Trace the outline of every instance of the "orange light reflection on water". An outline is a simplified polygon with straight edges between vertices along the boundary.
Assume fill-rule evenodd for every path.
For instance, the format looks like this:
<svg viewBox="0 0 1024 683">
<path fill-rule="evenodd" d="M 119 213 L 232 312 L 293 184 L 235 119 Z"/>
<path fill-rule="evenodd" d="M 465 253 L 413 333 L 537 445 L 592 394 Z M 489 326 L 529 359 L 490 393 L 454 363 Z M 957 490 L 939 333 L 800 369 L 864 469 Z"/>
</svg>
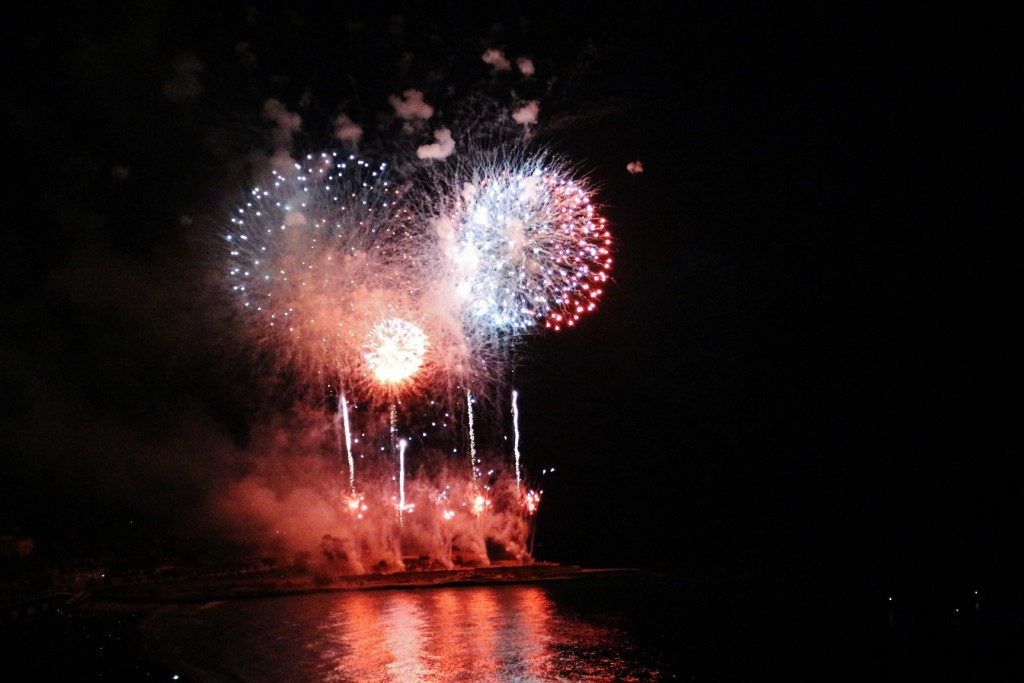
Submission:
<svg viewBox="0 0 1024 683">
<path fill-rule="evenodd" d="M 454 588 L 387 591 L 386 595 L 354 592 L 339 597 L 331 623 L 345 634 L 343 638 L 348 646 L 332 652 L 334 672 L 348 680 L 410 681 L 493 680 L 545 680 L 546 647 L 551 638 L 548 630 L 552 606 L 549 598 L 541 588 L 519 586 L 513 591 L 495 587 Z"/>
</svg>

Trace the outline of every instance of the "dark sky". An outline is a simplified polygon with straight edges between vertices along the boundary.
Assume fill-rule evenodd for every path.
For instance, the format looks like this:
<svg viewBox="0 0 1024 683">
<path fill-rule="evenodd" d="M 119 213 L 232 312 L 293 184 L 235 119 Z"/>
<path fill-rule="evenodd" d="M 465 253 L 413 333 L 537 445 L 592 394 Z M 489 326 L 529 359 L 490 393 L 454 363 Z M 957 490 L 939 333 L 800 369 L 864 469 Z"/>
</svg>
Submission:
<svg viewBox="0 0 1024 683">
<path fill-rule="evenodd" d="M 232 346 L 244 338 L 208 312 L 216 294 L 196 238 L 246 185 L 245 162 L 271 149 L 262 102 L 275 96 L 304 120 L 297 144 L 323 144 L 332 117 L 342 110 L 370 130 L 387 110 L 387 96 L 412 86 L 456 100 L 474 92 L 508 96 L 478 56 L 489 47 L 531 56 L 546 80 L 537 132 L 595 180 L 617 244 L 614 280 L 599 311 L 574 331 L 532 340 L 516 375 L 523 395 L 524 457 L 534 468 L 553 466 L 539 520 L 538 555 L 544 559 L 615 564 L 829 558 L 881 566 L 923 563 L 961 573 L 1012 567 L 1021 523 L 1013 320 L 1019 300 L 1007 236 L 1016 229 L 1007 205 L 1019 141 L 1002 133 L 1011 95 L 1007 22 L 948 4 L 926 15 L 864 6 L 766 8 L 752 3 L 689 5 L 671 17 L 653 9 L 460 11 L 391 7 L 367 11 L 280 3 L 182 11 L 173 2 L 99 10 L 81 2 L 62 12 L 37 10 L 8 25 L 5 38 L 4 331 L 0 352 L 3 440 L 0 523 L 26 534 L 119 529 L 127 516 L 175 534 L 183 517 L 194 528 L 202 497 L 246 464 L 238 448 L 253 401 Z M 644 173 L 625 171 L 637 159 Z"/>
</svg>

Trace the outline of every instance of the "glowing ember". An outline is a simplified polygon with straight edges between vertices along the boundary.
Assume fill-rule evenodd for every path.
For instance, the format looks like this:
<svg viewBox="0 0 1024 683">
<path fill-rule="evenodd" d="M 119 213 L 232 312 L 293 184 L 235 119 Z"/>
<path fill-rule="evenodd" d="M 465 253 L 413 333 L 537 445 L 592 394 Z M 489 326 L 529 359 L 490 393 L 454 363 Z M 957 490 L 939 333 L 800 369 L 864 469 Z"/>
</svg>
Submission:
<svg viewBox="0 0 1024 683">
<path fill-rule="evenodd" d="M 532 515 L 537 512 L 540 500 L 540 493 L 529 489 L 525 494 L 523 502 L 528 514 Z"/>
<path fill-rule="evenodd" d="M 348 498 L 347 507 L 350 513 L 358 519 L 362 519 L 368 508 L 364 501 L 364 496 L 360 494 L 354 494 Z"/>
<path fill-rule="evenodd" d="M 472 510 L 474 514 L 478 515 L 491 506 L 491 501 L 486 498 L 482 495 L 477 495 L 473 500 Z"/>
</svg>

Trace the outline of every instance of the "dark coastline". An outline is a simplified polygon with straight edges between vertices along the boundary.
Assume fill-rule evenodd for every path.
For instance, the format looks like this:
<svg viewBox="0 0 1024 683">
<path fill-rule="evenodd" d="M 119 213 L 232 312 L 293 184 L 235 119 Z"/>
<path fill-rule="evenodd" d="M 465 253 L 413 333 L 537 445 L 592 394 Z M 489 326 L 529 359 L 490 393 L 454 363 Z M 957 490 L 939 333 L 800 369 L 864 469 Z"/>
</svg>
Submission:
<svg viewBox="0 0 1024 683">
<path fill-rule="evenodd" d="M 355 590 L 366 590 L 557 581 L 602 577 L 607 578 L 640 575 L 643 570 L 628 568 L 607 568 L 589 569 L 574 565 L 563 565 L 545 562 L 532 564 L 372 574 L 340 575 L 273 570 L 244 575 L 210 576 L 164 581 L 104 586 L 91 591 L 87 601 L 94 606 L 111 605 L 177 604 L 307 593 Z"/>
<path fill-rule="evenodd" d="M 158 610 L 184 604 L 339 591 L 426 588 L 444 586 L 467 586 L 615 578 L 644 575 L 643 570 L 624 568 L 587 569 L 579 566 L 542 563 L 520 566 L 505 566 L 338 576 L 283 570 L 97 586 L 77 594 L 52 594 L 44 608 L 22 609 L 17 617 L 0 622 L 0 641 L 3 645 L 2 655 L 13 671 L 23 671 L 24 680 L 40 681 L 93 680 L 130 680 L 179 681 L 202 680 L 202 676 L 184 669 L 177 658 L 156 643 L 146 642 L 145 621 Z"/>
</svg>

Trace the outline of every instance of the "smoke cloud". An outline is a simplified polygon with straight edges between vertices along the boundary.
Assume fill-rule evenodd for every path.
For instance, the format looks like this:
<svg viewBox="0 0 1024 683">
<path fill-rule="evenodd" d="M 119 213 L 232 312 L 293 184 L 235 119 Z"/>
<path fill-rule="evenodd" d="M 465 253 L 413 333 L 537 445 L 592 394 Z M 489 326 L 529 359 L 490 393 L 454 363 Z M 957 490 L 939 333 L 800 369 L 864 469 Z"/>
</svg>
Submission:
<svg viewBox="0 0 1024 683">
<path fill-rule="evenodd" d="M 389 96 L 388 100 L 399 118 L 408 121 L 429 119 L 434 113 L 433 107 L 424 101 L 424 96 L 422 92 L 414 89 L 409 89 L 404 91 L 401 97 L 393 95 Z"/>
<path fill-rule="evenodd" d="M 533 100 L 512 111 L 512 119 L 517 123 L 527 126 L 537 123 L 540 108 L 538 100 Z"/>
<path fill-rule="evenodd" d="M 481 56 L 482 61 L 492 66 L 494 71 L 510 71 L 512 67 L 509 61 L 501 50 L 492 48 L 485 51 Z"/>
<path fill-rule="evenodd" d="M 283 103 L 276 98 L 270 98 L 264 102 L 262 117 L 275 125 L 272 134 L 272 141 L 277 149 L 290 149 L 293 136 L 301 130 L 301 117 L 297 114 L 289 111 Z"/>
<path fill-rule="evenodd" d="M 421 159 L 444 159 L 451 155 L 455 149 L 455 142 L 449 129 L 445 128 L 435 131 L 434 136 L 437 142 L 433 144 L 420 146 L 417 150 L 417 157 Z"/>
<path fill-rule="evenodd" d="M 337 116 L 334 121 L 335 132 L 334 133 L 335 138 L 345 143 L 354 144 L 358 143 L 364 133 L 363 128 L 356 124 L 346 115 L 342 113 Z"/>
</svg>

